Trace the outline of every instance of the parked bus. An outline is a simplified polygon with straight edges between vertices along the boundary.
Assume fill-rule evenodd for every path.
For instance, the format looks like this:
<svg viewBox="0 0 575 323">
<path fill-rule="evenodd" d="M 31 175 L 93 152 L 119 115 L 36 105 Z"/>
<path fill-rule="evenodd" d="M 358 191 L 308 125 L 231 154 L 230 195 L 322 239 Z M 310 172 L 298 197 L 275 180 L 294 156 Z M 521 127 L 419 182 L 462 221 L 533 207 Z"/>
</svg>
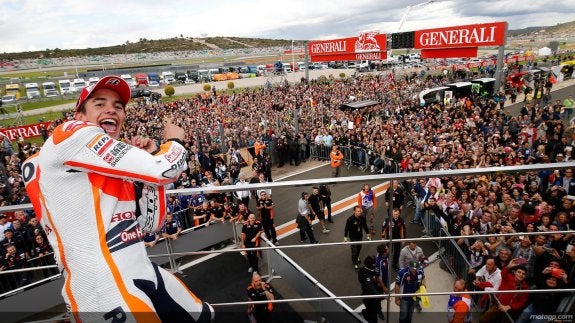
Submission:
<svg viewBox="0 0 575 323">
<path fill-rule="evenodd" d="M 136 73 L 134 76 L 136 83 L 136 87 L 138 87 L 142 86 L 146 87 L 149 85 L 149 81 L 148 77 L 149 76 L 144 73 Z"/>
<path fill-rule="evenodd" d="M 43 92 L 45 97 L 57 97 L 58 95 L 58 94 L 55 83 L 50 81 L 48 82 L 46 82 L 42 83 Z"/>
<path fill-rule="evenodd" d="M 71 94 L 75 92 L 75 89 L 74 89 L 70 80 L 66 79 L 61 79 L 63 80 L 59 80 L 58 82 L 60 89 L 60 94 L 63 95 Z"/>
<path fill-rule="evenodd" d="M 484 97 L 490 97 L 494 94 L 495 82 L 496 78 L 478 78 L 480 79 L 475 79 L 470 82 L 477 85 L 473 86 L 472 87 L 472 91 L 479 94 Z"/>
<path fill-rule="evenodd" d="M 420 106 L 427 106 L 436 103 L 443 102 L 444 97 L 445 95 L 445 91 L 451 89 L 448 87 L 444 86 L 442 87 L 438 87 L 430 89 L 426 89 L 420 92 L 419 97 L 420 102 Z"/>
<path fill-rule="evenodd" d="M 452 92 L 454 98 L 457 98 L 468 97 L 471 95 L 472 91 L 472 83 L 470 82 L 457 82 L 455 83 L 447 84 L 447 88 L 448 86 Z"/>
<path fill-rule="evenodd" d="M 156 86 L 160 86 L 160 77 L 158 73 L 152 72 L 150 73 L 148 73 L 148 86 L 151 86 L 155 87 Z"/>
<path fill-rule="evenodd" d="M 20 90 L 20 85 L 18 84 L 7 84 L 5 87 L 6 91 L 6 95 L 14 95 L 17 101 L 21 97 Z"/>
<path fill-rule="evenodd" d="M 40 98 L 41 97 L 38 83 L 32 82 L 31 83 L 27 83 L 25 84 L 26 92 L 28 99 Z"/>
<path fill-rule="evenodd" d="M 82 78 L 78 78 L 73 80 L 72 86 L 75 92 L 80 92 L 87 86 L 86 81 Z"/>
</svg>

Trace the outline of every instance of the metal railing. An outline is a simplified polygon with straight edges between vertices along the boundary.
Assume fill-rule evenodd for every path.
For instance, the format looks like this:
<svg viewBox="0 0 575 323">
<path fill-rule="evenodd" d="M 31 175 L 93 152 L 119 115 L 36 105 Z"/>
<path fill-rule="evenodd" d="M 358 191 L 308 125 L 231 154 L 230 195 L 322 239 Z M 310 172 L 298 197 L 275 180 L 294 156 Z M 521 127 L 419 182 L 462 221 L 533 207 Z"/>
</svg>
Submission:
<svg viewBox="0 0 575 323">
<path fill-rule="evenodd" d="M 337 146 L 344 156 L 342 163 L 346 165 L 348 169 L 354 166 L 364 171 L 368 171 L 370 166 L 369 161 L 369 157 L 367 151 L 363 148 L 355 146 Z M 332 147 L 327 145 L 313 142 L 310 145 L 310 159 L 314 159 L 322 161 L 330 161 L 330 154 Z"/>
<path fill-rule="evenodd" d="M 173 271 L 178 271 L 178 264 L 170 259 L 189 255 L 201 255 L 211 253 L 239 252 L 243 249 L 226 249 L 211 251 L 204 251 L 203 249 L 218 243 L 232 239 L 237 243 L 237 229 L 235 224 L 227 222 L 214 225 L 205 225 L 185 230 L 181 239 L 166 242 L 167 248 L 165 253 L 161 248 L 148 248 L 149 256 L 156 261 L 169 262 Z M 435 171 L 415 173 L 404 173 L 331 178 L 252 184 L 249 189 L 270 188 L 288 186 L 306 186 L 344 182 L 364 182 L 368 180 L 399 180 L 434 177 L 478 175 L 505 172 L 517 172 L 556 169 L 575 168 L 575 162 L 565 162 L 567 163 L 545 164 L 456 170 L 448 171 Z M 434 241 L 441 250 L 440 256 L 454 275 L 465 277 L 470 266 L 460 248 L 452 241 L 457 238 L 448 235 L 443 228 L 440 221 L 428 214 L 423 219 L 429 237 L 402 239 L 394 239 L 393 242 L 412 241 Z M 295 245 L 262 247 L 256 249 L 263 250 L 279 250 L 293 248 L 325 248 L 330 246 L 355 244 L 386 243 L 390 240 L 375 240 L 371 241 L 338 243 L 323 243 L 319 245 Z M 361 295 L 341 296 L 310 297 L 291 300 L 278 300 L 276 302 L 344 299 L 353 298 L 367 298 L 371 296 Z M 565 313 L 571 313 L 575 299 L 573 294 L 561 303 L 561 310 Z M 188 195 L 195 193 L 206 193 L 206 188 L 172 190 L 167 193 Z M 210 187 L 209 191 L 229 192 L 237 190 L 239 187 L 233 186 Z M 0 212 L 28 209 L 32 205 L 28 204 L 0 208 Z M 538 233 L 515 233 L 498 235 L 505 237 L 512 236 L 542 234 Z M 431 292 L 427 295 L 441 295 L 456 294 L 451 291 Z M 525 290 L 516 292 L 523 292 L 528 293 L 545 292 L 548 290 Z M 0 309 L 9 303 L 13 305 L 13 301 L 7 303 L 3 302 L 11 297 L 0 300 Z M 575 231 L 563 231 L 545 234 L 568 233 L 574 233 Z M 404 296 L 409 294 L 388 294 L 388 296 Z M 574 293 L 575 289 L 566 289 L 563 291 Z M 476 235 L 477 238 L 486 237 L 491 235 Z M 466 292 L 470 294 L 484 293 L 486 292 Z M 495 295 L 506 291 L 496 291 Z"/>
</svg>

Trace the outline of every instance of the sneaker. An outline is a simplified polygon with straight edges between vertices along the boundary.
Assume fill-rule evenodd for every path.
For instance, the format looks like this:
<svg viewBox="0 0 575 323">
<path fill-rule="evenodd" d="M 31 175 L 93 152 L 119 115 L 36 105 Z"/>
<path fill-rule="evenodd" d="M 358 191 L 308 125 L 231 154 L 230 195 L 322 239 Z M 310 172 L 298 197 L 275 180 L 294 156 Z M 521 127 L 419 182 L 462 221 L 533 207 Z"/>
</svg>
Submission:
<svg viewBox="0 0 575 323">
<path fill-rule="evenodd" d="M 359 267 L 356 263 L 354 266 L 354 270 L 358 271 L 359 269 Z"/>
<path fill-rule="evenodd" d="M 312 240 L 311 244 L 317 244 L 320 242 L 317 240 L 313 241 Z"/>
<path fill-rule="evenodd" d="M 251 267 L 249 267 L 248 272 L 248 273 L 252 273 L 254 269 Z"/>
<path fill-rule="evenodd" d="M 419 302 L 415 302 L 415 306 L 417 311 L 420 312 L 422 311 L 422 308 L 420 303 Z"/>
<path fill-rule="evenodd" d="M 330 230 L 326 228 L 322 230 L 322 233 L 326 234 L 330 232 Z"/>
<path fill-rule="evenodd" d="M 302 243 L 306 241 L 307 239 L 307 237 L 301 240 L 299 241 Z"/>
<path fill-rule="evenodd" d="M 279 244 L 280 246 L 279 241 L 276 240 L 273 244 L 276 246 L 279 246 Z"/>
</svg>

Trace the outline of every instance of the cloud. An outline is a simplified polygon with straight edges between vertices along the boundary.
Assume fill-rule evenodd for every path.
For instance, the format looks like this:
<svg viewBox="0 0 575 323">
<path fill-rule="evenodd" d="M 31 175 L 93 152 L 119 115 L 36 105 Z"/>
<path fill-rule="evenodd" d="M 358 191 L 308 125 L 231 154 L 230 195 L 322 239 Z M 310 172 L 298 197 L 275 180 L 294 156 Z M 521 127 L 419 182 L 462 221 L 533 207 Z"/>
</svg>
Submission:
<svg viewBox="0 0 575 323">
<path fill-rule="evenodd" d="M 407 15 L 401 31 L 498 21 L 508 21 L 511 29 L 550 25 L 575 20 L 575 7 L 570 0 L 542 0 L 536 1 L 514 0 L 440 0 L 424 6 L 417 6 L 426 1 L 418 0 L 393 1 L 389 0 L 320 0 L 316 1 L 302 0 L 281 1 L 273 0 L 214 1 L 156 0 L 110 0 L 88 1 L 63 0 L 57 1 L 18 0 L 0 0 L 0 32 L 2 36 L 2 52 L 15 52 L 32 50 L 82 48 L 118 45 L 130 41 L 137 41 L 141 38 L 154 39 L 177 37 L 181 34 L 187 37 L 199 37 L 204 34 L 211 36 L 229 36 L 308 40 L 354 36 L 364 31 L 396 32 L 402 17 Z"/>
</svg>

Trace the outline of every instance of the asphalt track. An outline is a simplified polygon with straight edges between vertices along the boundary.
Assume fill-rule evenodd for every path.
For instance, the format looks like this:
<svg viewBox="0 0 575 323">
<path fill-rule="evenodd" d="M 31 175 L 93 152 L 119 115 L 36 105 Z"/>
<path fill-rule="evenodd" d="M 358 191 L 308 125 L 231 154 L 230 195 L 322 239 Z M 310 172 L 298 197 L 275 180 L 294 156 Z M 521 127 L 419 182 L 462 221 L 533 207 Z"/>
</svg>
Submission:
<svg viewBox="0 0 575 323">
<path fill-rule="evenodd" d="M 357 204 L 357 195 L 364 183 L 342 183 L 332 186 L 332 211 L 334 224 L 327 224 L 331 232 L 323 235 L 319 224 L 314 225 L 314 232 L 320 243 L 312 248 L 292 248 L 284 250 L 286 254 L 336 295 L 359 295 L 361 291 L 357 279 L 357 272 L 352 268 L 350 246 L 322 246 L 322 243 L 343 242 L 345 221 L 352 213 L 352 207 Z M 183 279 L 198 296 L 211 303 L 221 303 L 247 300 L 245 290 L 249 283 L 251 276 L 247 271 L 247 261 L 236 253 L 220 255 L 185 269 Z M 292 245 L 309 245 L 309 243 L 301 243 L 295 224 L 290 223 L 297 214 L 297 203 L 302 191 L 312 192 L 310 187 L 283 187 L 273 189 L 273 196 L 275 215 L 281 246 Z M 378 196 L 376 212 L 376 238 L 380 237 L 383 218 L 387 216 L 383 194 L 388 186 L 379 181 L 368 181 Z M 318 167 L 286 178 L 290 180 L 298 180 L 331 177 L 330 164 L 326 163 Z M 281 291 L 286 291 L 285 298 L 302 297 L 295 294 L 290 294 L 282 279 L 271 281 Z M 408 237 L 420 237 L 422 227 L 407 223 Z M 376 243 L 363 246 L 361 254 L 362 260 L 366 255 L 376 255 Z M 343 170 L 343 176 L 358 176 L 367 174 L 353 167 Z M 426 255 L 430 255 L 437 250 L 432 243 L 420 243 Z M 402 215 L 408 223 L 413 217 L 413 208 L 405 207 Z M 291 304 L 304 317 L 312 314 L 307 312 L 304 304 Z M 237 315 L 242 307 L 223 308 L 223 317 L 228 317 L 230 311 Z M 287 305 L 276 309 L 284 313 L 278 318 L 294 314 Z M 361 304 L 361 300 L 347 300 L 346 304 L 355 309 Z M 282 322 L 294 322 L 293 317 L 290 319 Z M 260 272 L 264 275 L 263 266 L 260 266 Z"/>
</svg>

